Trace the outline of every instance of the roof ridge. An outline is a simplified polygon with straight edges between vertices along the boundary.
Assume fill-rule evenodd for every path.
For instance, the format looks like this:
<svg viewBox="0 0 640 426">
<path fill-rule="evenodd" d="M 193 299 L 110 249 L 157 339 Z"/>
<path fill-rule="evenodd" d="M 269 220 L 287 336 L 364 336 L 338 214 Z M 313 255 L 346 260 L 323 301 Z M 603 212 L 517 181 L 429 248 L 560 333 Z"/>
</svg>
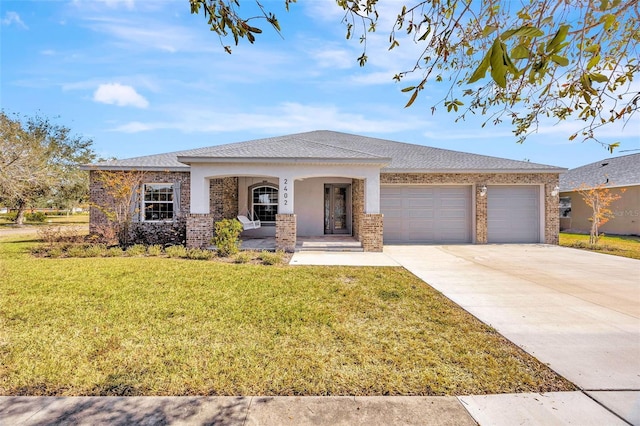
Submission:
<svg viewBox="0 0 640 426">
<path fill-rule="evenodd" d="M 357 150 L 340 146 L 338 146 L 327 143 L 315 141 L 304 138 L 300 138 L 300 139 L 305 141 L 306 142 L 321 146 L 335 148 L 340 149 L 346 151 L 362 154 L 373 157 L 383 159 L 387 158 L 389 157 L 384 157 L 380 155 L 361 151 L 362 150 Z"/>
</svg>

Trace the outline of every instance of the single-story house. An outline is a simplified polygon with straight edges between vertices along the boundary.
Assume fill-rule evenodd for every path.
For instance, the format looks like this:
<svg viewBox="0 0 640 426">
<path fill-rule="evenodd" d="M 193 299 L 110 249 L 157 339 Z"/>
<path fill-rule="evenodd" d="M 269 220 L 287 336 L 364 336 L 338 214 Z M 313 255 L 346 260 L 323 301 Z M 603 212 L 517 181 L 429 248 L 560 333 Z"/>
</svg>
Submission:
<svg viewBox="0 0 640 426">
<path fill-rule="evenodd" d="M 187 247 L 205 247 L 211 243 L 215 221 L 255 212 L 261 223 L 260 229 L 245 231 L 244 236 L 275 236 L 277 249 L 294 250 L 297 237 L 336 235 L 352 235 L 366 251 L 382 251 L 383 244 L 530 243 L 558 244 L 559 223 L 558 192 L 559 174 L 567 169 L 552 166 L 454 151 L 330 131 L 314 131 L 303 133 L 148 156 L 104 162 L 85 166 L 91 176 L 91 201 L 95 204 L 105 200 L 106 194 L 95 174 L 100 171 L 144 170 L 145 178 L 136 217 L 138 230 L 157 236 L 185 235 Z M 107 218 L 94 207 L 91 211 L 90 228 L 95 231 Z"/>
<path fill-rule="evenodd" d="M 612 212 L 612 216 L 609 221 L 600 227 L 600 231 L 606 234 L 629 235 L 640 235 L 640 153 L 610 158 L 569 170 L 560 176 L 560 229 L 567 232 L 589 233 L 591 228 L 591 220 L 592 210 L 584 201 L 581 196 L 576 190 L 581 187 L 592 188 L 602 185 L 610 189 L 612 193 L 619 194 L 621 198 L 613 202 L 609 208 Z"/>
</svg>

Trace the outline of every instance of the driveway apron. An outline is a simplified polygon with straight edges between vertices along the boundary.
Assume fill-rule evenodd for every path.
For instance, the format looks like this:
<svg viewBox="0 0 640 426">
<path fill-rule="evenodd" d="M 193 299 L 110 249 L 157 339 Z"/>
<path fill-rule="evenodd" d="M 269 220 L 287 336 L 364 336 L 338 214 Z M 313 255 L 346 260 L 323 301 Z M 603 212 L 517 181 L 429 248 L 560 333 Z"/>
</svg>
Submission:
<svg viewBox="0 0 640 426">
<path fill-rule="evenodd" d="M 592 398 L 632 424 L 640 424 L 640 261 L 608 255 L 548 245 L 453 245 L 449 246 L 385 246 L 385 253 L 436 289 L 560 374 L 573 382 Z"/>
</svg>

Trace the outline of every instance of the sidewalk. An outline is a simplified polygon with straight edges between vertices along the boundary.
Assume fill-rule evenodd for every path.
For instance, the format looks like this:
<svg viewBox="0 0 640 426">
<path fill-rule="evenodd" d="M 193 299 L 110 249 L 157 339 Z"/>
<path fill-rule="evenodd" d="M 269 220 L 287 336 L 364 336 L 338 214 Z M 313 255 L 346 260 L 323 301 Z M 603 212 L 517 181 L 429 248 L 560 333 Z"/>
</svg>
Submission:
<svg viewBox="0 0 640 426">
<path fill-rule="evenodd" d="M 329 426 L 350 425 L 365 425 L 372 426 L 403 425 L 463 426 L 470 425 L 572 425 L 593 426 L 626 424 L 580 391 L 542 394 L 520 394 L 450 397 L 353 397 L 349 396 L 327 397 L 0 397 L 0 425 L 226 425 L 230 426 L 269 425 Z"/>
</svg>

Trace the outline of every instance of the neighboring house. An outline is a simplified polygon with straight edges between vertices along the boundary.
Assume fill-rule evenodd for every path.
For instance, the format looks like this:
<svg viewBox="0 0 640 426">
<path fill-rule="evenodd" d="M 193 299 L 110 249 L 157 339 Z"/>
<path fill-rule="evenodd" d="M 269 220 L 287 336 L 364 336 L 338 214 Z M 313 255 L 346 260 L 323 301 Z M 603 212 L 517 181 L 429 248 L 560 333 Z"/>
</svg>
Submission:
<svg viewBox="0 0 640 426">
<path fill-rule="evenodd" d="M 581 196 L 576 190 L 582 186 L 586 188 L 592 188 L 603 184 L 614 193 L 620 194 L 621 198 L 610 205 L 613 217 L 606 223 L 600 227 L 600 231 L 606 234 L 631 235 L 640 235 L 640 153 L 606 159 L 572 169 L 561 175 L 560 180 L 561 195 L 560 224 L 561 230 L 583 233 L 589 233 L 591 228 L 591 220 L 592 210 L 584 201 Z"/>
<path fill-rule="evenodd" d="M 137 227 L 148 235 L 185 235 L 188 247 L 204 247 L 210 244 L 215 221 L 254 211 L 263 224 L 259 230 L 245 231 L 244 236 L 275 236 L 277 249 L 294 250 L 297 236 L 352 235 L 360 241 L 365 251 L 381 251 L 383 244 L 394 243 L 542 243 L 557 244 L 559 228 L 557 187 L 560 173 L 566 170 L 558 167 L 472 154 L 329 131 L 315 131 L 297 134 L 156 155 L 98 163 L 83 167 L 91 172 L 91 202 L 103 202 L 106 196 L 95 176 L 96 171 L 145 170 L 146 175 Z M 91 228 L 94 232 L 107 219 L 94 207 L 91 211 Z"/>
</svg>

